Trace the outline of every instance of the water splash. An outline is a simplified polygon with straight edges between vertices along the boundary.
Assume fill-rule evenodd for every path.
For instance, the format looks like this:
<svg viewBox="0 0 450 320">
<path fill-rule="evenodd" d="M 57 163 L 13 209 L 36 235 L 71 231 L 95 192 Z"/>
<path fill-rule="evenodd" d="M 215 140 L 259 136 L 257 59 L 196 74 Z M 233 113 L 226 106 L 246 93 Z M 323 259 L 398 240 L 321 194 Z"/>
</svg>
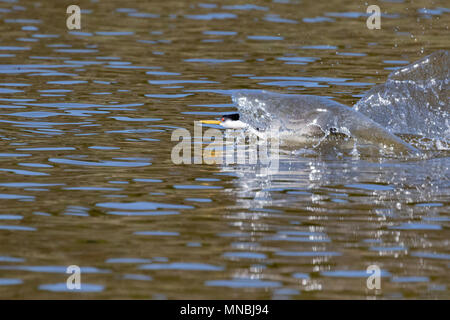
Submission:
<svg viewBox="0 0 450 320">
<path fill-rule="evenodd" d="M 355 105 L 355 109 L 380 124 L 392 133 L 415 136 L 410 138 L 411 142 L 425 149 L 448 149 L 450 137 L 450 52 L 442 50 L 434 53 L 391 73 L 385 83 L 375 86 Z"/>
<path fill-rule="evenodd" d="M 381 126 L 367 117 L 351 108 L 324 97 L 304 95 L 280 94 L 266 91 L 252 90 L 238 90 L 233 95 L 233 100 L 237 105 L 243 121 L 261 132 L 269 132 L 271 136 L 277 129 L 281 147 L 299 147 L 314 148 L 319 146 L 329 145 L 343 147 L 352 152 L 356 141 L 362 149 L 367 145 L 376 146 L 385 153 L 395 151 L 399 153 L 413 154 L 418 153 L 416 149 L 385 129 Z"/>
<path fill-rule="evenodd" d="M 450 53 L 442 50 L 435 53 L 390 74 L 386 82 L 373 88 L 352 108 L 346 106 L 324 97 L 305 95 L 282 94 L 257 90 L 238 90 L 233 93 L 233 101 L 237 105 L 243 121 L 260 131 L 273 133 L 273 127 L 276 122 L 282 146 L 289 146 L 313 148 L 330 144 L 341 147 L 347 145 L 350 154 L 355 154 L 355 148 L 359 151 L 368 147 L 378 147 L 383 154 L 397 153 L 406 154 L 419 154 L 418 148 L 422 150 L 448 150 L 450 145 L 449 89 L 450 69 Z"/>
</svg>

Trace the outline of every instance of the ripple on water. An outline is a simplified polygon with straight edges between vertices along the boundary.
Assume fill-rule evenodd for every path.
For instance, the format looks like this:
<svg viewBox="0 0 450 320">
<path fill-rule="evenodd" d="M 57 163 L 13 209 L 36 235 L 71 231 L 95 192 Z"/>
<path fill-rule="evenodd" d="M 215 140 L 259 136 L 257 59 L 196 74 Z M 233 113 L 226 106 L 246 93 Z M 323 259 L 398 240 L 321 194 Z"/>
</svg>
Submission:
<svg viewBox="0 0 450 320">
<path fill-rule="evenodd" d="M 278 40 L 282 40 L 285 38 L 278 36 L 272 36 L 258 35 L 254 35 L 252 36 L 247 36 L 248 39 L 253 40 L 271 41 Z"/>
<path fill-rule="evenodd" d="M 281 234 L 273 236 L 271 236 L 263 238 L 264 241 L 282 241 L 301 242 L 330 242 L 331 240 L 325 235 L 316 234 L 312 233 L 313 234 L 306 234 L 305 232 L 304 236 L 290 236 L 285 234 Z"/>
<path fill-rule="evenodd" d="M 120 149 L 119 147 L 115 147 L 101 146 L 90 146 L 89 149 L 102 150 L 116 150 Z"/>
<path fill-rule="evenodd" d="M 0 94 L 18 93 L 23 92 L 25 91 L 22 90 L 12 89 L 4 88 L 0 88 Z"/>
<path fill-rule="evenodd" d="M 201 190 L 218 189 L 223 189 L 223 187 L 221 186 L 200 185 L 199 185 L 174 185 L 172 186 L 176 189 L 180 189 L 197 190 Z"/>
<path fill-rule="evenodd" d="M 408 222 L 400 225 L 392 226 L 389 227 L 389 229 L 398 230 L 440 230 L 443 228 L 439 225 L 435 224 L 415 223 Z"/>
<path fill-rule="evenodd" d="M 0 46 L 0 52 L 1 50 L 6 51 L 22 51 L 29 50 L 32 48 L 28 47 L 14 46 Z"/>
<path fill-rule="evenodd" d="M 45 176 L 50 175 L 47 173 L 39 172 L 24 170 L 14 169 L 10 169 L 0 168 L 0 171 L 9 172 L 16 173 L 14 174 L 21 175 L 39 176 Z"/>
<path fill-rule="evenodd" d="M 65 53 L 95 53 L 99 51 L 96 49 L 54 49 L 54 52 Z"/>
<path fill-rule="evenodd" d="M 67 266 L 26 266 L 21 265 L 17 266 L 0 266 L 0 270 L 14 270 L 34 272 L 43 273 L 66 273 L 67 269 Z M 95 267 L 81 267 L 80 269 L 82 273 L 109 273 L 112 271 L 105 269 L 99 269 Z"/>
<path fill-rule="evenodd" d="M 89 37 L 93 35 L 93 34 L 89 32 L 73 31 L 68 31 L 69 34 L 77 36 L 87 36 Z"/>
<path fill-rule="evenodd" d="M 163 182 L 163 180 L 157 179 L 140 178 L 134 178 L 133 181 L 138 182 L 143 182 L 154 183 L 158 183 Z"/>
<path fill-rule="evenodd" d="M 212 202 L 212 200 L 208 198 L 186 198 L 184 199 L 185 201 L 196 202 L 207 203 Z"/>
<path fill-rule="evenodd" d="M 112 118 L 119 121 L 139 122 L 143 122 L 160 121 L 164 119 L 159 118 L 136 118 L 120 116 L 113 116 L 109 118 Z"/>
<path fill-rule="evenodd" d="M 302 21 L 306 23 L 312 23 L 329 22 L 335 22 L 335 19 L 327 17 L 317 16 L 316 17 L 310 18 L 303 18 Z"/>
<path fill-rule="evenodd" d="M 108 167 L 139 167 L 148 166 L 152 164 L 149 162 L 143 162 L 121 161 L 114 161 L 102 160 L 98 162 L 92 161 L 84 161 L 68 159 L 60 158 L 49 158 L 48 161 L 55 163 L 75 165 L 84 166 Z"/>
<path fill-rule="evenodd" d="M 185 15 L 185 18 L 195 20 L 218 20 L 229 19 L 233 19 L 237 18 L 237 15 L 229 13 L 207 13 L 209 14 L 189 15 Z"/>
<path fill-rule="evenodd" d="M 222 255 L 226 258 L 228 258 L 237 260 L 244 259 L 256 259 L 258 260 L 267 259 L 267 255 L 263 254 L 264 253 L 248 252 L 227 252 Z"/>
<path fill-rule="evenodd" d="M 297 20 L 281 18 L 279 15 L 275 14 L 267 14 L 264 18 L 265 21 L 279 23 L 297 24 L 298 22 Z"/>
<path fill-rule="evenodd" d="M 14 285 L 18 285 L 23 283 L 24 282 L 20 279 L 8 278 L 0 278 L 0 286 Z"/>
<path fill-rule="evenodd" d="M 173 99 L 182 98 L 192 95 L 193 94 L 145 94 L 146 97 L 153 98 L 169 99 Z"/>
<path fill-rule="evenodd" d="M 132 12 L 127 15 L 131 17 L 142 18 L 157 18 L 161 17 L 157 14 L 148 13 L 140 12 Z"/>
<path fill-rule="evenodd" d="M 339 48 L 337 46 L 329 45 L 308 45 L 306 46 L 302 46 L 299 48 L 304 49 L 322 50 L 335 50 Z"/>
<path fill-rule="evenodd" d="M 279 251 L 274 254 L 282 256 L 299 257 L 324 257 L 341 256 L 342 254 L 338 252 L 326 251 L 309 251 L 311 252 L 303 251 Z"/>
<path fill-rule="evenodd" d="M 193 209 L 193 206 L 181 205 L 170 204 L 144 201 L 138 202 L 111 202 L 97 203 L 96 206 L 106 208 L 117 209 L 122 210 L 146 210 L 169 209 Z"/>
<path fill-rule="evenodd" d="M 22 19 L 18 18 L 20 19 L 5 19 L 4 22 L 6 23 L 10 23 L 27 24 L 38 24 L 42 23 L 42 20 L 38 19 Z"/>
<path fill-rule="evenodd" d="M 154 280 L 153 279 L 151 276 L 138 274 L 124 274 L 123 277 L 123 279 L 128 280 L 148 281 Z"/>
<path fill-rule="evenodd" d="M 296 279 L 310 279 L 310 278 L 309 274 L 303 273 L 296 273 L 292 274 L 292 277 Z"/>
<path fill-rule="evenodd" d="M 223 9 L 230 10 L 255 10 L 266 11 L 270 9 L 267 7 L 250 4 L 242 4 L 240 5 L 226 5 L 222 6 Z"/>
<path fill-rule="evenodd" d="M 75 293 L 80 292 L 84 293 L 93 292 L 101 292 L 106 288 L 102 285 L 85 283 L 81 283 L 80 285 L 80 289 L 69 289 L 66 282 L 63 283 L 47 284 L 39 285 L 38 289 L 41 290 L 45 291 L 58 292 L 66 292 Z"/>
<path fill-rule="evenodd" d="M 217 81 L 203 80 L 150 80 L 148 81 L 150 84 L 159 85 L 165 85 L 184 84 L 203 84 L 218 83 Z"/>
<path fill-rule="evenodd" d="M 164 76 L 177 76 L 182 74 L 180 73 L 172 72 L 158 71 L 148 71 L 145 73 L 149 75 Z"/>
<path fill-rule="evenodd" d="M 265 281 L 260 279 L 240 278 L 236 278 L 231 280 L 216 280 L 206 281 L 205 284 L 207 286 L 219 287 L 238 288 L 273 288 L 282 286 L 281 282 L 273 281 Z"/>
<path fill-rule="evenodd" d="M 303 87 L 310 87 L 314 88 L 323 87 L 329 87 L 326 85 L 321 85 L 316 82 L 296 81 L 275 81 L 271 82 L 262 82 L 258 84 L 268 86 L 288 87 L 294 87 L 298 86 Z"/>
<path fill-rule="evenodd" d="M 345 187 L 357 189 L 360 189 L 374 191 L 389 191 L 394 190 L 394 188 L 390 186 L 374 184 L 370 184 L 366 183 L 364 184 L 349 184 L 345 185 Z"/>
<path fill-rule="evenodd" d="M 174 270 L 195 271 L 221 271 L 225 269 L 220 266 L 210 265 L 212 264 L 198 263 L 193 263 L 181 262 L 179 263 L 157 264 L 149 264 L 140 266 L 139 269 L 144 270 Z"/>
<path fill-rule="evenodd" d="M 122 263 L 127 264 L 125 263 L 133 264 L 150 263 L 151 261 L 150 259 L 134 258 L 110 258 L 105 261 L 105 263 Z"/>
<path fill-rule="evenodd" d="M 19 215 L 12 215 L 4 214 L 0 214 L 0 220 L 19 220 L 23 219 L 23 216 Z M 0 261 L 2 261 L 1 258 L 0 256 Z"/>
<path fill-rule="evenodd" d="M 0 108 L 5 109 L 16 109 L 27 108 L 23 106 L 9 105 L 0 105 Z"/>
<path fill-rule="evenodd" d="M 181 213 L 177 211 L 172 211 L 162 210 L 160 211 L 109 211 L 106 213 L 111 215 L 126 216 L 154 216 L 173 215 L 177 215 Z"/>
<path fill-rule="evenodd" d="M 318 58 L 314 57 L 296 57 L 288 56 L 286 57 L 277 57 L 276 59 L 278 60 L 285 61 L 285 63 L 289 63 L 304 64 L 302 65 L 318 60 Z"/>
<path fill-rule="evenodd" d="M 0 153 L 0 157 L 12 157 L 10 158 L 19 157 L 28 157 L 32 155 L 30 154 L 23 154 L 7 153 Z"/>
<path fill-rule="evenodd" d="M 64 151 L 77 150 L 73 147 L 35 147 L 33 148 L 18 148 L 15 150 L 22 151 Z"/>
<path fill-rule="evenodd" d="M 443 205 L 443 203 L 439 203 L 435 202 L 436 203 L 419 203 L 414 206 L 418 207 L 442 207 Z"/>
<path fill-rule="evenodd" d="M 6 256 L 0 256 L 0 262 L 23 262 L 26 260 L 22 258 L 21 258 Z"/>
<path fill-rule="evenodd" d="M 450 260 L 450 254 L 439 253 L 427 252 L 413 252 L 412 251 L 411 256 L 422 258 L 435 259 Z"/>
<path fill-rule="evenodd" d="M 199 63 L 220 64 L 225 63 L 233 63 L 242 62 L 245 60 L 237 59 L 222 59 L 204 58 L 193 58 L 191 59 L 187 59 L 183 60 L 186 62 Z"/>
<path fill-rule="evenodd" d="M 157 236 L 179 236 L 179 233 L 177 232 L 159 231 L 138 231 L 133 233 L 136 235 L 140 235 Z"/>
<path fill-rule="evenodd" d="M 120 188 L 104 187 L 95 187 L 87 186 L 85 187 L 71 187 L 63 188 L 63 190 L 70 190 L 87 191 L 120 191 L 124 189 Z"/>
<path fill-rule="evenodd" d="M 232 36 L 237 34 L 237 32 L 233 31 L 223 31 L 207 30 L 208 31 L 203 31 L 203 34 L 208 35 L 228 36 Z"/>
<path fill-rule="evenodd" d="M 335 270 L 333 271 L 323 271 L 319 273 L 322 275 L 328 277 L 350 278 L 368 278 L 372 273 L 365 270 Z M 380 276 L 383 277 L 391 277 L 390 273 L 384 270 L 381 270 Z"/>
<path fill-rule="evenodd" d="M 359 12 L 326 12 L 325 14 L 326 16 L 342 18 L 355 18 L 364 17 L 368 15 L 367 13 Z"/>
<path fill-rule="evenodd" d="M 134 35 L 134 32 L 130 31 L 99 31 L 95 32 L 96 35 L 107 36 L 125 36 Z"/>
<path fill-rule="evenodd" d="M 391 280 L 391 282 L 402 283 L 417 283 L 424 282 L 428 282 L 431 280 L 427 277 L 419 276 L 403 276 L 401 277 L 393 277 Z"/>
<path fill-rule="evenodd" d="M 33 199 L 36 197 L 32 196 L 23 195 L 15 194 L 0 194 L 0 199 L 6 199 L 10 200 L 17 199 Z"/>
</svg>

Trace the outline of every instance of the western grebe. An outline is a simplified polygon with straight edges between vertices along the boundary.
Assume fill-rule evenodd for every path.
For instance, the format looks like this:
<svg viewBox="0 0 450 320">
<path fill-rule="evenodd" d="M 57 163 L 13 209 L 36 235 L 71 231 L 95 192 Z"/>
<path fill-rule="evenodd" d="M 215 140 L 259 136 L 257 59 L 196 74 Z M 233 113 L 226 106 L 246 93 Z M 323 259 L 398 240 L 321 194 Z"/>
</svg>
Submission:
<svg viewBox="0 0 450 320">
<path fill-rule="evenodd" d="M 234 114 L 223 115 L 220 120 L 202 120 L 199 122 L 206 124 L 216 124 L 221 126 L 227 129 L 241 129 L 248 128 L 249 125 L 241 121 L 239 113 L 232 113 Z"/>
<path fill-rule="evenodd" d="M 329 136 L 345 136 L 361 145 L 376 145 L 381 148 L 404 153 L 417 154 L 418 150 L 361 113 L 347 106 L 324 97 L 307 95 L 289 94 L 282 94 L 257 90 L 236 90 L 232 96 L 233 101 L 238 108 L 239 113 L 234 113 L 222 116 L 219 120 L 200 120 L 204 124 L 215 124 L 227 129 L 243 129 L 248 130 L 260 136 L 264 136 L 264 133 L 269 133 L 267 136 L 279 135 L 281 145 L 292 147 L 316 146 L 325 138 Z"/>
</svg>

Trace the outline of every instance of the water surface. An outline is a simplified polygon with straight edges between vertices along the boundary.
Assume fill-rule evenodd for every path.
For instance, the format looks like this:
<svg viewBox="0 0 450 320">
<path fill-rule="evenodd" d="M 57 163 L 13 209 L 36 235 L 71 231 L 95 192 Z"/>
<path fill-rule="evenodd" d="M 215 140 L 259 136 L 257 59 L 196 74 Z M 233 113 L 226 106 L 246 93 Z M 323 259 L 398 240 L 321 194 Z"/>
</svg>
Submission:
<svg viewBox="0 0 450 320">
<path fill-rule="evenodd" d="M 252 89 L 323 96 L 352 107 L 374 86 L 385 83 L 390 73 L 438 50 L 449 49 L 449 11 L 447 1 L 408 1 L 382 2 L 382 30 L 367 30 L 365 1 L 230 1 L 223 5 L 213 1 L 88 1 L 82 3 L 82 30 L 65 29 L 66 6 L 48 1 L 0 1 L 0 142 L 0 298 L 140 298 L 144 299 L 207 298 L 286 299 L 449 298 L 450 157 L 447 148 L 434 148 L 431 157 L 413 159 L 347 156 L 301 150 L 292 154 L 283 154 L 277 172 L 263 165 L 174 165 L 171 160 L 173 129 L 184 128 L 194 133 L 194 121 L 213 118 L 237 110 L 229 95 L 235 89 Z M 72 264 L 82 267 L 82 291 L 67 291 L 65 269 Z M 376 264 L 382 269 L 381 291 L 366 289 L 367 267 Z"/>
</svg>

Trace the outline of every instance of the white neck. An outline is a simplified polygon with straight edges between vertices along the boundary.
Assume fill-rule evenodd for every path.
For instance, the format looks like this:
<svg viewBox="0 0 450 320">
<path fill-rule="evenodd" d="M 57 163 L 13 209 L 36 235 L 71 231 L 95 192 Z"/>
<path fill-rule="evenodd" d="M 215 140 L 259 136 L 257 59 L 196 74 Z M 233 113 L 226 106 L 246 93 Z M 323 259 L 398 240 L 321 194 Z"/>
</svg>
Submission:
<svg viewBox="0 0 450 320">
<path fill-rule="evenodd" d="M 221 123 L 221 127 L 222 126 L 228 129 L 237 129 L 246 128 L 248 125 L 240 120 L 234 121 L 227 119 L 227 120 Z"/>
</svg>

